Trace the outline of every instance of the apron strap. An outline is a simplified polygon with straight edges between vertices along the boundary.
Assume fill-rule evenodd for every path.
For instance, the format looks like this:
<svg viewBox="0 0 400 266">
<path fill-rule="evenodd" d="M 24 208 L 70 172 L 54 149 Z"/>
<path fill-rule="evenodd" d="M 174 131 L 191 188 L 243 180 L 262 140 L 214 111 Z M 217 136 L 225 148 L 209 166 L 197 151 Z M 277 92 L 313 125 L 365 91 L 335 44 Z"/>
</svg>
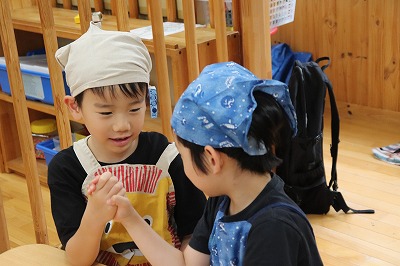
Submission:
<svg viewBox="0 0 400 266">
<path fill-rule="evenodd" d="M 178 151 L 175 145 L 175 143 L 170 143 L 165 149 L 161 155 L 159 159 L 155 165 L 164 171 L 168 172 L 169 167 L 172 162 L 176 157 L 178 155 Z"/>
<path fill-rule="evenodd" d="M 88 140 L 90 136 L 85 137 L 85 138 L 73 143 L 73 148 L 76 155 L 82 166 L 86 172 L 88 174 L 92 174 L 93 171 L 101 166 L 91 151 L 87 144 Z"/>
</svg>

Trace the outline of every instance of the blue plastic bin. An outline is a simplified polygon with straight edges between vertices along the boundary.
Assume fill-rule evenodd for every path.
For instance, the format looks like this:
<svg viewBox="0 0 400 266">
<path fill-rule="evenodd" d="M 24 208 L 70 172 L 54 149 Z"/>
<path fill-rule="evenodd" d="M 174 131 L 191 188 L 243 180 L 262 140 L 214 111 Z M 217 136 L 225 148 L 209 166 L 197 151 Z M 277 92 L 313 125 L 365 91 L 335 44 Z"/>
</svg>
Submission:
<svg viewBox="0 0 400 266">
<path fill-rule="evenodd" d="M 21 70 L 25 93 L 26 97 L 31 100 L 36 100 L 53 105 L 54 103 L 51 86 L 49 72 L 47 64 L 46 55 L 42 55 L 22 56 L 19 58 L 20 62 L 20 66 Z M 7 73 L 7 70 L 4 57 L 0 57 L 0 84 L 3 92 L 11 95 L 11 91 Z M 66 83 L 65 75 L 63 71 L 64 82 L 64 86 L 66 94 L 69 95 L 70 91 Z"/>
<path fill-rule="evenodd" d="M 45 141 L 36 144 L 36 148 L 44 153 L 45 161 L 46 161 L 46 165 L 48 165 L 52 159 L 57 153 L 59 151 L 54 150 L 54 143 L 52 138 Z"/>
</svg>

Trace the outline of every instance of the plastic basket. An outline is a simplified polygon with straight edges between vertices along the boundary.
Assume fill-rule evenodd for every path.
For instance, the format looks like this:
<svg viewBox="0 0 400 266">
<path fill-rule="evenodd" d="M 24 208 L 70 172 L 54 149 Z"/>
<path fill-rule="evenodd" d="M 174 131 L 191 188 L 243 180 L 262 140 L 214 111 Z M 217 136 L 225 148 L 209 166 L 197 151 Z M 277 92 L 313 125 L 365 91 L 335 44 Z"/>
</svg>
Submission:
<svg viewBox="0 0 400 266">
<path fill-rule="evenodd" d="M 36 148 L 44 153 L 45 161 L 46 161 L 46 165 L 48 165 L 54 156 L 55 154 L 56 156 L 57 152 L 58 151 L 54 150 L 54 144 L 53 139 L 50 139 L 36 144 Z"/>
<path fill-rule="evenodd" d="M 270 0 L 270 28 L 274 28 L 294 21 L 295 11 L 296 0 Z"/>
</svg>

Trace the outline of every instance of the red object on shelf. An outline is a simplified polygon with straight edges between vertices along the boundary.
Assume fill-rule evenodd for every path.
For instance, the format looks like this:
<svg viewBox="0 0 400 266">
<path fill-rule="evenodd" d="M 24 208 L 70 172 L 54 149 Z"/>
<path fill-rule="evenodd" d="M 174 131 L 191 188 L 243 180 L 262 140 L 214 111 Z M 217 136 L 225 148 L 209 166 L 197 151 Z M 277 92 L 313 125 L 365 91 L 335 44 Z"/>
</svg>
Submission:
<svg viewBox="0 0 400 266">
<path fill-rule="evenodd" d="M 270 35 L 271 35 L 275 34 L 278 30 L 278 27 L 273 27 L 275 28 L 270 29 Z"/>
</svg>

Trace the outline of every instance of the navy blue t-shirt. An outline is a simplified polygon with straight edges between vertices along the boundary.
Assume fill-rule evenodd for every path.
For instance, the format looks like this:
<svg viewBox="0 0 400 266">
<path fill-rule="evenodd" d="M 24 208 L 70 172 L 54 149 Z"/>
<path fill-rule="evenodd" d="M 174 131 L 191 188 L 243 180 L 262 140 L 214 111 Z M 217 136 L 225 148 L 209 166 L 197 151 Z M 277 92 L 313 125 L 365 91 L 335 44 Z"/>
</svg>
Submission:
<svg viewBox="0 0 400 266">
<path fill-rule="evenodd" d="M 271 180 L 253 202 L 242 211 L 234 215 L 226 215 L 229 204 L 229 198 L 225 196 L 209 198 L 203 216 L 196 227 L 189 245 L 197 251 L 210 255 L 210 265 L 322 265 L 322 263 L 311 227 L 307 219 L 292 208 L 299 209 L 293 201 L 285 194 L 283 189 L 284 183 L 277 175 L 273 175 Z M 281 207 L 266 208 L 263 212 L 258 212 L 267 206 L 276 203 L 293 206 L 293 208 Z"/>
</svg>

